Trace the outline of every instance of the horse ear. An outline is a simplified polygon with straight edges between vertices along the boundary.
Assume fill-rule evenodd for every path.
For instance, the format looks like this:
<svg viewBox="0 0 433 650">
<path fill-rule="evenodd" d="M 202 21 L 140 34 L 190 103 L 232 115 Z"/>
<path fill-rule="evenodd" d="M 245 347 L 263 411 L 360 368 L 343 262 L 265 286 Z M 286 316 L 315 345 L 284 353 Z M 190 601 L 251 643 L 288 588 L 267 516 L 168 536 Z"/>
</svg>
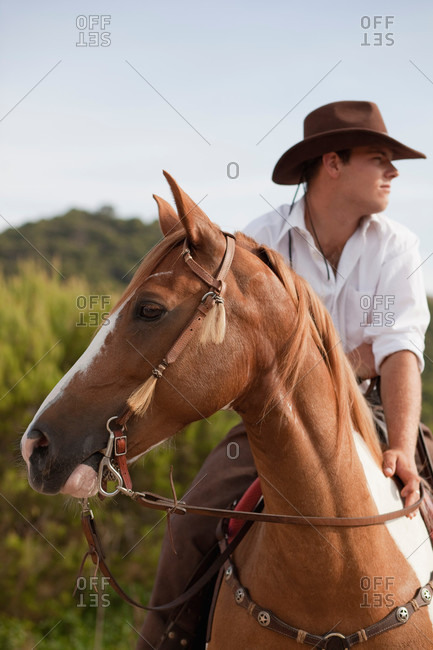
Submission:
<svg viewBox="0 0 433 650">
<path fill-rule="evenodd" d="M 179 218 L 177 214 L 170 204 L 162 198 L 154 194 L 153 197 L 157 203 L 158 207 L 160 226 L 163 234 L 166 236 L 171 232 L 181 225 Z"/>
<path fill-rule="evenodd" d="M 193 200 L 185 193 L 171 176 L 166 171 L 162 171 L 169 184 L 172 191 L 178 212 L 180 221 L 185 229 L 187 234 L 188 240 L 191 244 L 197 246 L 205 237 L 205 233 L 209 231 L 209 228 L 215 228 L 207 216 Z"/>
</svg>

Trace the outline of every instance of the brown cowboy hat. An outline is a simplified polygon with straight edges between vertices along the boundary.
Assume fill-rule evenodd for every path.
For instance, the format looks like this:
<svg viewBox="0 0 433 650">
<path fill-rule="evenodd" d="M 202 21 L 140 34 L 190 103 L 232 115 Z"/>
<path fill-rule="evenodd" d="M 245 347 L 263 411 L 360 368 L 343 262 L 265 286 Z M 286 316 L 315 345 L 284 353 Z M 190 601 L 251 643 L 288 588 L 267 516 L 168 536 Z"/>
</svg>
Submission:
<svg viewBox="0 0 433 650">
<path fill-rule="evenodd" d="M 408 147 L 389 136 L 379 109 L 375 103 L 366 101 L 338 101 L 320 107 L 307 115 L 304 121 L 304 139 L 285 152 L 278 161 L 273 172 L 272 179 L 275 183 L 285 185 L 296 184 L 300 182 L 305 163 L 331 151 L 337 151 L 358 146 L 381 143 L 392 150 L 392 159 L 427 158 L 424 154 Z"/>
</svg>

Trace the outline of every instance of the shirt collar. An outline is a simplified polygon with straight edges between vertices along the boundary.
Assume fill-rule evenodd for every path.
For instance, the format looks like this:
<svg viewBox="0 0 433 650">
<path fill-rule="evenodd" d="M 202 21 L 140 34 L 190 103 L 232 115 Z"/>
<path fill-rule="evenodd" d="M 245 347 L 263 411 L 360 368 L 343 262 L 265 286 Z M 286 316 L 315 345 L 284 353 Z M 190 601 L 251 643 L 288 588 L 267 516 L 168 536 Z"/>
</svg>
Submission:
<svg viewBox="0 0 433 650">
<path fill-rule="evenodd" d="M 294 203 L 292 210 L 290 214 L 290 205 L 287 204 L 283 206 L 283 215 L 285 222 L 285 224 L 281 230 L 278 242 L 280 241 L 288 234 L 289 230 L 295 229 L 304 235 L 311 236 L 305 224 L 305 200 L 302 196 L 298 201 Z M 378 227 L 382 227 L 382 223 L 381 216 L 377 214 L 372 214 L 362 218 L 355 232 L 359 232 L 362 236 L 366 235 L 368 229 L 372 226 L 377 225 Z"/>
<path fill-rule="evenodd" d="M 295 229 L 304 234 L 308 233 L 305 223 L 305 202 L 304 197 L 302 197 L 293 204 L 292 210 L 290 213 L 290 205 L 286 204 L 282 206 L 282 215 L 284 220 L 284 224 L 280 231 L 278 239 L 278 243 L 286 237 L 289 231 Z"/>
</svg>

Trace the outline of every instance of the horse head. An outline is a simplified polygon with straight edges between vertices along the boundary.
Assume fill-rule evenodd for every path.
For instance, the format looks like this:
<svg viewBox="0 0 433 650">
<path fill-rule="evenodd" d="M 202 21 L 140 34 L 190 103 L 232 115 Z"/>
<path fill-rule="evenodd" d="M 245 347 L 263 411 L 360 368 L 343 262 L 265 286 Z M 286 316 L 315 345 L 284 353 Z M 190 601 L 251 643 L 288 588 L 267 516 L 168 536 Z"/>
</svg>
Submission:
<svg viewBox="0 0 433 650">
<path fill-rule="evenodd" d="M 177 212 L 163 199 L 156 196 L 163 238 L 145 258 L 125 292 L 82 356 L 54 388 L 40 407 L 22 439 L 22 453 L 27 465 L 30 484 L 36 490 L 48 494 L 63 493 L 78 497 L 94 495 L 98 489 L 97 472 L 108 437 L 106 423 L 112 417 L 128 414 L 128 460 L 133 460 L 179 431 L 191 422 L 208 416 L 231 402 L 241 409 L 243 397 L 256 373 L 253 369 L 271 367 L 275 353 L 258 344 L 258 337 L 275 329 L 271 313 L 256 308 L 258 303 L 266 304 L 272 291 L 276 292 L 276 305 L 282 288 L 272 272 L 252 251 L 243 235 L 243 246 L 236 246 L 233 261 L 222 280 L 217 278 L 227 256 L 227 237 L 181 189 L 169 175 L 165 174 L 174 196 Z M 191 336 L 191 342 L 179 349 L 179 339 L 187 336 L 193 315 L 204 321 Z M 177 360 L 167 362 L 168 353 Z M 206 308 L 200 317 L 200 305 Z"/>
</svg>

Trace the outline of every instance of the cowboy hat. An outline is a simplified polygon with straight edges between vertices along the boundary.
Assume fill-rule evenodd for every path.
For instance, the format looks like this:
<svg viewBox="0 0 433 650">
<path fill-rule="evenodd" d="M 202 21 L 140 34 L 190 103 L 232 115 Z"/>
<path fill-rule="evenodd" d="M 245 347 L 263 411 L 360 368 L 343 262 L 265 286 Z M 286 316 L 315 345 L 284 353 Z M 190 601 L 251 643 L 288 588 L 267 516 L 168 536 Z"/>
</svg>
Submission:
<svg viewBox="0 0 433 650">
<path fill-rule="evenodd" d="M 282 155 L 274 168 L 272 179 L 275 183 L 284 185 L 297 184 L 301 181 L 302 173 L 306 162 L 332 151 L 337 151 L 354 147 L 381 143 L 392 150 L 392 159 L 427 158 L 424 154 L 408 147 L 389 136 L 379 109 L 375 103 L 364 101 L 338 101 L 318 108 L 307 115 L 304 121 L 304 139 L 293 146 Z"/>
</svg>

